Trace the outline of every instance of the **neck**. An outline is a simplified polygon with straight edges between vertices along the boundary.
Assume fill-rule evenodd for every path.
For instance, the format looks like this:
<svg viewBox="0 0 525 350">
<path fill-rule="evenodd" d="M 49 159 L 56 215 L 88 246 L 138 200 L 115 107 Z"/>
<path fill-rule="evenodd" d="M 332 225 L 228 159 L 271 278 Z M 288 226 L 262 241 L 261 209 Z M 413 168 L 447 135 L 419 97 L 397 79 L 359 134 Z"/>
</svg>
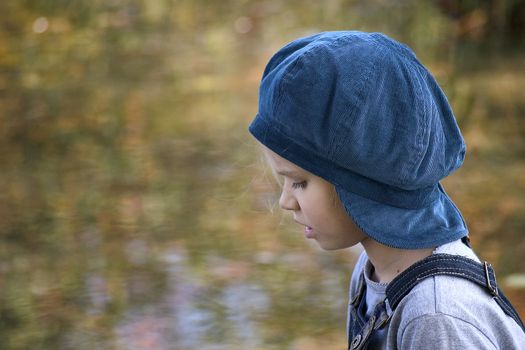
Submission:
<svg viewBox="0 0 525 350">
<path fill-rule="evenodd" d="M 432 254 L 434 248 L 407 250 L 409 249 L 399 249 L 390 247 L 383 245 L 372 239 L 368 238 L 361 242 L 367 253 L 368 257 L 374 268 L 372 278 L 375 282 L 388 283 L 394 279 L 399 274 L 418 261 Z"/>
</svg>

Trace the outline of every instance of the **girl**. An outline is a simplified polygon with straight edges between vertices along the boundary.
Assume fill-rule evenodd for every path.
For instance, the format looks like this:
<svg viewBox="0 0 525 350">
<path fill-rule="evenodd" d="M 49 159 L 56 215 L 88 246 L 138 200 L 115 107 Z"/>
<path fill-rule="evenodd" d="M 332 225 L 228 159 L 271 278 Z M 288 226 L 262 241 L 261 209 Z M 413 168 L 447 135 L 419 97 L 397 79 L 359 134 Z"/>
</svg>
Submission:
<svg viewBox="0 0 525 350">
<path fill-rule="evenodd" d="M 432 76 L 408 47 L 380 33 L 343 31 L 322 33 L 296 40 L 285 46 L 272 57 L 264 71 L 259 94 L 259 112 L 248 129 L 263 146 L 264 152 L 274 170 L 285 177 L 279 206 L 293 212 L 294 220 L 304 227 L 305 236 L 316 241 L 323 249 L 330 250 L 346 248 L 360 243 L 365 247 L 351 278 L 348 317 L 349 349 L 525 349 L 524 326 L 517 313 L 497 286 L 493 268 L 487 263 L 481 263 L 468 242 L 466 225 L 460 212 L 445 192 L 439 181 L 461 166 L 465 153 L 465 144 L 446 97 Z"/>
</svg>

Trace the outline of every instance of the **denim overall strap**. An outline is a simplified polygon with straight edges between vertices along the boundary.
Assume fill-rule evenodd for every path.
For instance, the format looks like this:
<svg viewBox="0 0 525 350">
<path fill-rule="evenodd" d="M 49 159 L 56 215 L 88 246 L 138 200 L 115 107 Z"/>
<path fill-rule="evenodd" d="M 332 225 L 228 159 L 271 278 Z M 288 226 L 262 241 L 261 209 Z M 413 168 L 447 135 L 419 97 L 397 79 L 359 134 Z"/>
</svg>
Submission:
<svg viewBox="0 0 525 350">
<path fill-rule="evenodd" d="M 349 305 L 350 314 L 348 328 L 348 350 L 360 350 L 367 349 L 371 336 L 373 332 L 385 326 L 388 322 L 392 313 L 386 301 L 379 303 L 375 308 L 370 317 L 366 317 L 366 300 L 365 296 L 366 292 L 366 284 L 362 273 L 358 282 L 357 290 Z"/>
<path fill-rule="evenodd" d="M 445 275 L 458 277 L 467 279 L 487 289 L 504 312 L 515 320 L 525 333 L 525 327 L 517 312 L 505 296 L 501 289 L 497 286 L 495 273 L 492 267 L 489 263 L 485 262 L 481 264 L 471 259 L 461 256 L 445 254 L 434 254 L 414 264 L 390 282 L 386 289 L 387 299 L 390 306 L 393 311 L 402 299 L 410 292 L 413 287 L 426 278 L 438 275 Z"/>
<path fill-rule="evenodd" d="M 355 350 L 367 349 L 371 337 L 374 331 L 383 327 L 388 323 L 393 312 L 401 300 L 420 282 L 426 278 L 438 275 L 445 275 L 463 278 L 471 281 L 487 289 L 504 312 L 515 320 L 525 333 L 525 326 L 516 311 L 497 284 L 495 273 L 491 265 L 485 261 L 482 265 L 471 259 L 460 256 L 447 254 L 433 254 L 410 267 L 389 283 L 386 290 L 386 299 L 377 305 L 370 317 L 366 318 L 366 287 L 363 274 L 361 274 L 356 294 L 349 305 L 350 313 L 348 331 L 349 340 L 348 349 Z"/>
</svg>

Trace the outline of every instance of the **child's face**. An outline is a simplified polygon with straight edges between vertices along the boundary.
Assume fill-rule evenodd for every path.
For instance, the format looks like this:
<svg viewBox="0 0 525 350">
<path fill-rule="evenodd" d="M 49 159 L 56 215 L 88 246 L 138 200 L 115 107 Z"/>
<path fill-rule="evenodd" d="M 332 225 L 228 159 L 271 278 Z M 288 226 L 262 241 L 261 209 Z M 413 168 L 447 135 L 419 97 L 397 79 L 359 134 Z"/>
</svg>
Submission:
<svg viewBox="0 0 525 350">
<path fill-rule="evenodd" d="M 292 211 L 294 220 L 305 227 L 304 231 L 306 238 L 315 239 L 324 250 L 334 250 L 352 246 L 368 238 L 355 224 L 346 212 L 332 184 L 321 178 L 299 167 L 266 148 L 264 152 L 271 166 L 276 172 L 284 177 L 279 204 L 281 208 Z"/>
</svg>

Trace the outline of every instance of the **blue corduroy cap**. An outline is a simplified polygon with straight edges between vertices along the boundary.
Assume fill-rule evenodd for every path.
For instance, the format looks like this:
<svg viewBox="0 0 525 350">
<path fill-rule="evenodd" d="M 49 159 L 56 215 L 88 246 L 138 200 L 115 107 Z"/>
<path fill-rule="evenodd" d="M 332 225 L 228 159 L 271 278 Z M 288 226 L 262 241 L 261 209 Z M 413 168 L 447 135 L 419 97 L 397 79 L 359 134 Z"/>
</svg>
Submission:
<svg viewBox="0 0 525 350">
<path fill-rule="evenodd" d="M 411 49 L 381 33 L 367 33 L 355 31 L 338 31 L 321 33 L 295 40 L 278 51 L 267 64 L 260 86 L 258 114 L 248 128 L 257 140 L 284 158 L 333 184 L 347 212 L 364 233 L 379 242 L 392 247 L 408 249 L 427 248 L 453 241 L 467 235 L 467 229 L 460 212 L 444 191 L 439 181 L 462 165 L 466 147 L 450 106 L 444 94 L 428 70 L 420 63 Z"/>
</svg>

